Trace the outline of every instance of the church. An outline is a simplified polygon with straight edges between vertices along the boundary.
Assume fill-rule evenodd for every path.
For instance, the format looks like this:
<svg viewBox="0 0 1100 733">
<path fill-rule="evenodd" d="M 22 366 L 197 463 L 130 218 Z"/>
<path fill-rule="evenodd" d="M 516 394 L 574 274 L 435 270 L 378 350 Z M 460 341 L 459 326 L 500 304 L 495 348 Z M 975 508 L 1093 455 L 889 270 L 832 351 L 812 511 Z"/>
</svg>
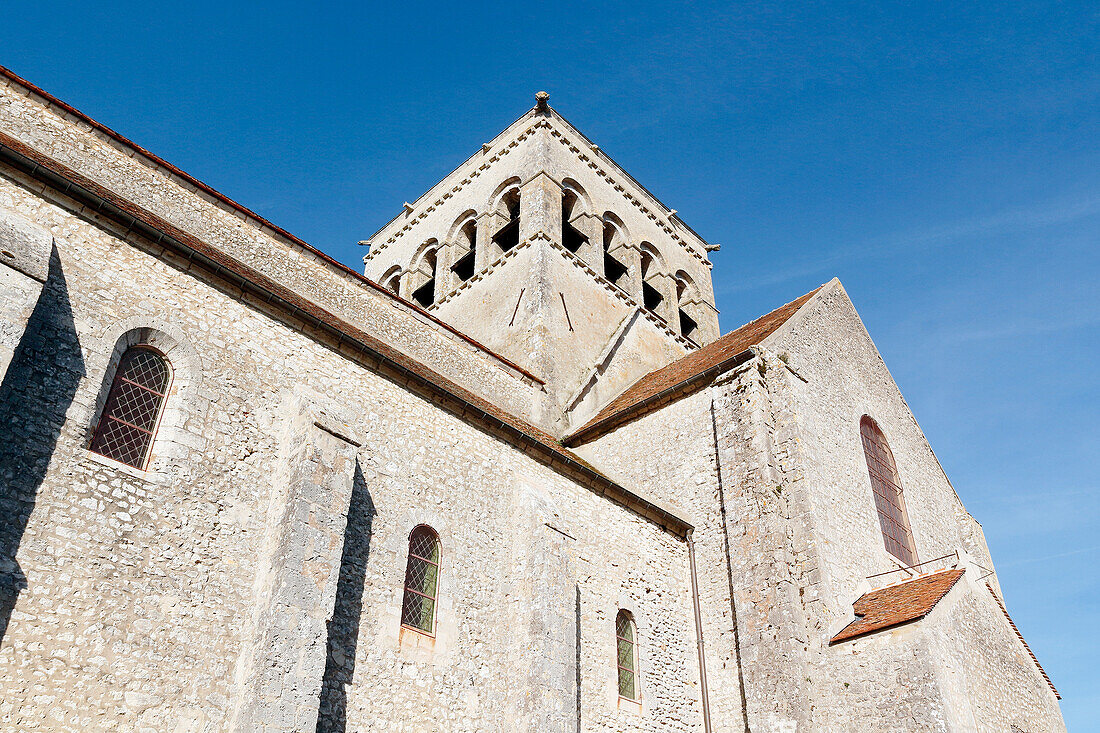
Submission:
<svg viewBox="0 0 1100 733">
<path fill-rule="evenodd" d="M 1013 623 L 979 522 L 963 507 L 839 280 L 760 304 L 760 316 L 723 335 L 718 325 L 709 244 L 556 111 L 541 92 L 530 110 L 365 240 L 363 271 L 353 270 L 15 74 L 0 71 L 0 730 L 279 733 L 310 731 L 601 731 L 787 733 L 806 731 L 1064 731 L 1057 691 Z"/>
</svg>

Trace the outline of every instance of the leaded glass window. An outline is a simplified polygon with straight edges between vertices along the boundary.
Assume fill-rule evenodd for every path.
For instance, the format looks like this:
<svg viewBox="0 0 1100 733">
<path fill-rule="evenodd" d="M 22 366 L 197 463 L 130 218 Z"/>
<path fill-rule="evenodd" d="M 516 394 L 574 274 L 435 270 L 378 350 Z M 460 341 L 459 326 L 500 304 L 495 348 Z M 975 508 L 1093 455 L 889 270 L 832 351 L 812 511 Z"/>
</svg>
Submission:
<svg viewBox="0 0 1100 733">
<path fill-rule="evenodd" d="M 621 609 L 616 616 L 616 634 L 618 689 L 620 696 L 631 700 L 638 700 L 636 629 L 630 613 Z"/>
<path fill-rule="evenodd" d="M 136 468 L 142 468 L 146 461 L 170 382 L 170 369 L 164 357 L 149 347 L 131 347 L 122 355 L 100 418 L 93 435 L 90 450 Z"/>
<path fill-rule="evenodd" d="M 900 479 L 893 456 L 884 434 L 873 419 L 865 415 L 860 422 L 861 437 L 886 550 L 907 566 L 914 566 L 917 561 L 915 545 L 905 506 Z"/>
<path fill-rule="evenodd" d="M 428 633 L 433 633 L 437 598 L 440 550 L 438 535 L 429 526 L 421 525 L 414 529 L 410 536 L 408 559 L 405 577 L 403 605 L 402 610 L 402 625 Z"/>
</svg>

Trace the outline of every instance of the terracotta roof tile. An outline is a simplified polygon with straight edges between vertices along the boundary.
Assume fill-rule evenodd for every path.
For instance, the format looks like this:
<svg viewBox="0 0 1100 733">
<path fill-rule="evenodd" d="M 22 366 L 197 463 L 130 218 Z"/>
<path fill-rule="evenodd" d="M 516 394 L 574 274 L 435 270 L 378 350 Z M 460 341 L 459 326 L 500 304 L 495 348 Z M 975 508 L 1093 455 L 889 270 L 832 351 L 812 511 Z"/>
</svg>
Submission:
<svg viewBox="0 0 1100 733">
<path fill-rule="evenodd" d="M 595 417 L 564 440 L 565 444 L 575 444 L 619 425 L 644 413 L 644 407 L 675 387 L 683 386 L 686 392 L 690 387 L 701 388 L 719 374 L 734 366 L 739 356 L 752 346 L 757 345 L 782 325 L 824 285 L 816 289 L 729 333 L 670 364 L 642 377 L 604 407 Z"/>
<path fill-rule="evenodd" d="M 639 504 L 641 513 L 681 535 L 691 527 L 683 518 L 616 483 L 578 455 L 564 447 L 549 434 L 519 417 L 511 414 L 448 379 L 427 366 L 222 251 L 18 140 L 0 131 L 0 153 L 6 148 L 40 175 L 50 174 L 54 180 L 67 183 L 66 191 L 73 197 L 83 193 L 100 202 L 96 210 L 104 216 L 115 216 L 136 231 L 146 228 L 152 239 L 167 248 L 176 247 L 198 263 L 208 260 L 210 268 L 222 276 L 239 281 L 243 291 L 252 289 L 261 294 L 261 302 L 281 305 L 297 317 L 310 321 L 338 337 L 342 343 L 354 344 L 407 378 L 439 395 L 437 403 L 453 412 L 482 418 L 537 445 L 547 454 L 550 464 L 566 464 L 602 484 L 602 490 L 619 502 Z"/>
<path fill-rule="evenodd" d="M 391 299 L 395 300 L 480 350 L 528 378 L 540 384 L 546 384 L 543 380 L 512 361 L 497 353 L 420 306 L 393 293 L 379 284 L 336 260 L 282 228 L 216 190 L 172 164 L 18 75 L 4 66 L 0 66 L 0 78 L 5 78 L 28 90 L 64 112 L 75 117 L 118 143 L 166 170 L 183 181 L 273 232 L 280 237 L 305 250 L 341 273 Z"/>
<path fill-rule="evenodd" d="M 857 619 L 849 624 L 831 639 L 831 644 L 916 620 L 925 617 L 963 575 L 965 569 L 953 569 L 941 571 L 869 592 L 857 599 L 853 605 Z"/>
<path fill-rule="evenodd" d="M 1038 670 L 1053 692 L 1058 700 L 1062 698 L 1035 655 L 1032 651 L 1024 638 L 1010 617 L 1005 606 L 992 587 L 987 581 L 986 586 L 993 597 L 1005 618 L 1023 645 L 1028 654 L 1035 664 Z"/>
</svg>

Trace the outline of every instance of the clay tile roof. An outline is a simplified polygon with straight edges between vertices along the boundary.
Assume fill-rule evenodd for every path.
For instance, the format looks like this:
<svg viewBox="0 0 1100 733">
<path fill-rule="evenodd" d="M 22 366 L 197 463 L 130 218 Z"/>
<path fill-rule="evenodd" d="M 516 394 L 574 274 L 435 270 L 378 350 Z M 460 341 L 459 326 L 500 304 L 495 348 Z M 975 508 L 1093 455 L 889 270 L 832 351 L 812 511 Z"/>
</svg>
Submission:
<svg viewBox="0 0 1100 733">
<path fill-rule="evenodd" d="M 857 619 L 850 623 L 830 640 L 831 644 L 920 619 L 927 615 L 964 574 L 964 568 L 941 571 L 869 592 L 857 599 L 853 605 Z"/>
<path fill-rule="evenodd" d="M 1038 670 L 1055 695 L 1057 699 L 1063 699 L 1052 682 L 1009 615 L 1006 608 L 1001 600 L 997 595 L 992 586 L 987 581 L 986 586 L 993 597 L 1008 623 L 1017 636 L 1030 657 L 1034 662 Z"/>
<path fill-rule="evenodd" d="M 824 286 L 820 287 L 748 323 L 670 364 L 642 377 L 604 407 L 595 417 L 564 440 L 565 444 L 575 444 L 598 433 L 604 432 L 642 414 L 645 407 L 676 387 L 682 386 L 685 394 L 690 387 L 701 388 L 719 374 L 735 366 L 739 356 L 752 346 L 757 345 L 787 321 L 804 304 Z"/>
</svg>

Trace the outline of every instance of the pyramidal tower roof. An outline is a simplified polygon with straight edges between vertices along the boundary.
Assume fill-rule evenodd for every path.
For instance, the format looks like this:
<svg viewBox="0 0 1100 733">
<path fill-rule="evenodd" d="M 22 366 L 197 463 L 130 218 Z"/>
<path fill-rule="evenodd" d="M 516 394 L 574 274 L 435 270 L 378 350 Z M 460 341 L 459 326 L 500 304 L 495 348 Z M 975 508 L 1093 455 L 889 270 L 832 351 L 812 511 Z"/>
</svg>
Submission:
<svg viewBox="0 0 1100 733">
<path fill-rule="evenodd" d="M 546 386 L 546 404 L 535 411 L 549 430 L 565 432 L 646 372 L 667 365 L 719 337 L 708 252 L 716 250 L 549 105 L 549 94 L 538 92 L 534 106 L 402 211 L 365 242 L 364 274 L 538 376 Z"/>
<path fill-rule="evenodd" d="M 555 137 L 585 165 L 604 170 L 604 174 L 623 186 L 628 200 L 633 201 L 638 208 L 665 225 L 670 236 L 693 248 L 705 258 L 706 252 L 717 251 L 721 245 L 709 243 L 677 215 L 677 210 L 666 205 L 619 165 L 602 149 L 549 104 L 550 95 L 543 90 L 535 94 L 536 104 L 464 161 L 444 178 L 411 202 L 406 201 L 401 212 L 366 239 L 360 241 L 361 245 L 370 247 L 372 252 L 386 245 L 407 223 L 410 217 L 421 215 L 437 201 L 457 192 L 452 190 L 467 178 L 471 168 L 477 171 L 484 170 L 530 136 L 535 128 L 544 127 L 556 131 Z"/>
</svg>

